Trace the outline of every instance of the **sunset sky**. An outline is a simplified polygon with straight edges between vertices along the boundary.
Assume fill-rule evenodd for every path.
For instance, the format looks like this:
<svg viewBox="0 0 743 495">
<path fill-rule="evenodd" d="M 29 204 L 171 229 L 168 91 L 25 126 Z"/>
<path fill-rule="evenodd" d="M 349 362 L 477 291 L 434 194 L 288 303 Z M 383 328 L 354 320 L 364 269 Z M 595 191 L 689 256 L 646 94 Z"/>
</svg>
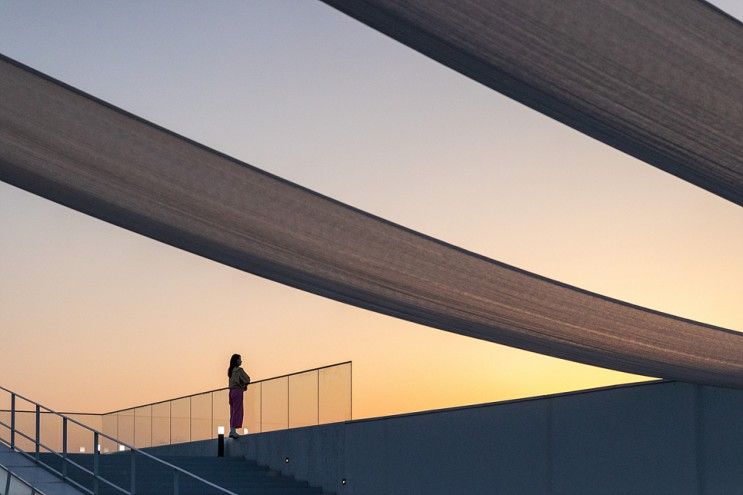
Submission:
<svg viewBox="0 0 743 495">
<path fill-rule="evenodd" d="M 632 303 L 743 332 L 743 209 L 585 136 L 456 73 L 316 1 L 166 2 L 37 2 L 0 0 L 0 52 L 102 99 L 227 154 L 349 204 L 472 251 L 551 278 Z M 321 298 L 221 265 L 105 223 L 0 182 L 0 384 L 58 409 L 100 412 L 223 386 L 230 353 L 242 353 L 246 370 L 256 379 L 352 359 L 355 418 L 521 397 L 640 380 L 638 376 L 568 362 L 428 328 Z M 741 19 L 743 2 L 714 2 Z"/>
</svg>

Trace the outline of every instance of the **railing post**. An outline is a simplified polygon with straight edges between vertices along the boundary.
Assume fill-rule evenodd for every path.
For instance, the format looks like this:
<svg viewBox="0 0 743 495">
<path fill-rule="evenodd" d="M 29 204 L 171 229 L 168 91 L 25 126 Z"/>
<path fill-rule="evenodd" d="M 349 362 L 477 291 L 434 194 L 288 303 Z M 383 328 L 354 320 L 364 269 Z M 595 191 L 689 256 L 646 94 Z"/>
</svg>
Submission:
<svg viewBox="0 0 743 495">
<path fill-rule="evenodd" d="M 130 452 L 131 466 L 130 490 L 130 495 L 135 495 L 136 491 L 136 473 L 135 454 L 135 450 L 131 448 Z"/>
<path fill-rule="evenodd" d="M 174 471 L 173 488 L 173 494 L 175 495 L 179 495 L 179 471 L 175 470 L 177 471 Z"/>
<path fill-rule="evenodd" d="M 4 491 L 3 493 L 7 495 L 8 494 L 10 493 L 10 486 L 11 476 L 10 472 L 6 472 L 7 477 L 6 478 L 5 486 Z"/>
<path fill-rule="evenodd" d="M 67 469 L 68 447 L 68 423 L 67 417 L 63 417 L 62 442 L 62 456 L 63 460 L 62 465 L 62 475 L 63 481 L 67 476 Z"/>
<path fill-rule="evenodd" d="M 15 423 L 16 415 L 15 417 L 16 401 L 16 393 L 11 393 L 11 416 L 10 421 L 11 419 L 10 443 L 10 448 L 14 450 L 15 444 Z"/>
<path fill-rule="evenodd" d="M 99 481 L 100 467 L 100 452 L 98 446 L 99 440 L 99 436 L 98 432 L 94 432 L 93 439 L 93 446 L 94 452 L 93 465 L 94 487 L 94 494 L 97 495 L 100 493 L 100 485 Z"/>
<path fill-rule="evenodd" d="M 40 405 L 36 404 L 35 409 L 35 459 L 37 463 L 40 459 Z"/>
</svg>

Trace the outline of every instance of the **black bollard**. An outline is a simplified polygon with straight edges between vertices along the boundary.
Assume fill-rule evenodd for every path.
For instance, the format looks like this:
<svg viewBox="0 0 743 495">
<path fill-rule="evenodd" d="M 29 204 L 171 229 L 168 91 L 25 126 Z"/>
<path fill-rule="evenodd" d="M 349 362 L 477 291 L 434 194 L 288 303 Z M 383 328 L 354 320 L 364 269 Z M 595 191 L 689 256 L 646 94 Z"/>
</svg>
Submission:
<svg viewBox="0 0 743 495">
<path fill-rule="evenodd" d="M 224 457 L 224 445 L 225 447 L 224 438 L 224 430 L 225 429 L 221 428 L 218 431 L 218 457 Z"/>
</svg>

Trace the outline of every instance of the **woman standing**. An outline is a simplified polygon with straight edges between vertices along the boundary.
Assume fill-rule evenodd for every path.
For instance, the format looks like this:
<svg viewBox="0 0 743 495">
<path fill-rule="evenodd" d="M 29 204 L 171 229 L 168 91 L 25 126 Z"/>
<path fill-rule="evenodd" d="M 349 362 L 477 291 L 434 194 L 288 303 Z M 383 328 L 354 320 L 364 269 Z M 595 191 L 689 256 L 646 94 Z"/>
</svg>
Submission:
<svg viewBox="0 0 743 495">
<path fill-rule="evenodd" d="M 236 428 L 242 428 L 243 420 L 243 396 L 250 382 L 250 378 L 241 366 L 242 362 L 240 354 L 233 354 L 231 358 L 228 370 L 229 386 L 230 426 L 229 437 L 235 439 L 239 438 Z"/>
</svg>

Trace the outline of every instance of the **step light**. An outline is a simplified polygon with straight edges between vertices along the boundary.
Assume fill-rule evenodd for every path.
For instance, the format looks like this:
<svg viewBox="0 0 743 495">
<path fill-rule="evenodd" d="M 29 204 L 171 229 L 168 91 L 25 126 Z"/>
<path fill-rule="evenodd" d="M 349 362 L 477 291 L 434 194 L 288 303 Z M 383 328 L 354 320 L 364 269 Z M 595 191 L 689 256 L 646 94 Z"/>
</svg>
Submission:
<svg viewBox="0 0 743 495">
<path fill-rule="evenodd" d="M 217 456 L 220 457 L 224 457 L 225 447 L 225 435 L 224 437 L 225 430 L 225 426 L 218 426 L 217 430 L 218 434 L 217 441 L 218 439 L 218 446 L 217 444 L 218 449 Z"/>
</svg>

